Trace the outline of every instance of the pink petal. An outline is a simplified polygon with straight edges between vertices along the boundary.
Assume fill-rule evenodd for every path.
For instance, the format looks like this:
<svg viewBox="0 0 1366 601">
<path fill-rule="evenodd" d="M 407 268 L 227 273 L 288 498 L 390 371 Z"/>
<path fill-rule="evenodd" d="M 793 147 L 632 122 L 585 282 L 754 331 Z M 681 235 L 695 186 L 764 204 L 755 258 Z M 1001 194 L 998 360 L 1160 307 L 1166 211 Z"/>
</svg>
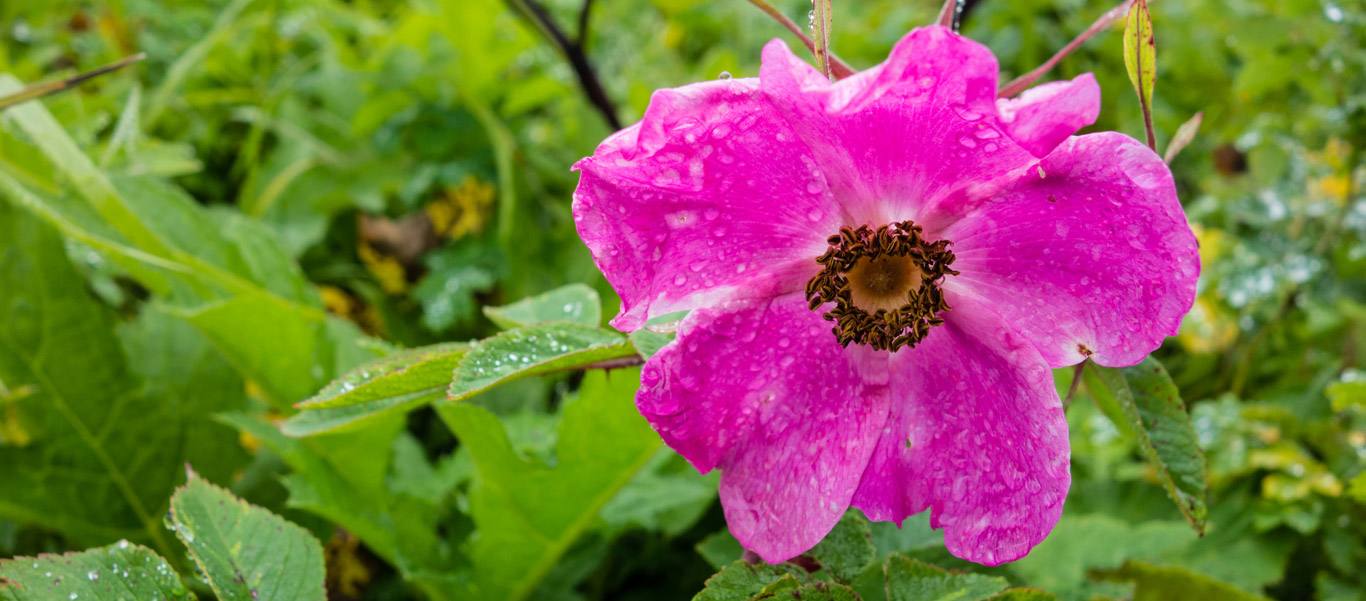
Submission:
<svg viewBox="0 0 1366 601">
<path fill-rule="evenodd" d="M 804 145 L 759 92 L 754 78 L 707 82 L 656 92 L 641 122 L 610 137 L 592 155 L 574 166 L 583 173 L 572 205 L 577 227 L 600 269 L 622 298 L 622 311 L 612 323 L 619 328 L 632 331 L 652 316 L 709 304 L 727 298 L 763 298 L 802 288 L 817 267 L 813 259 L 826 249 L 825 239 L 840 226 L 827 186 Z"/>
<path fill-rule="evenodd" d="M 1070 482 L 1067 426 L 1051 373 L 1035 349 L 973 300 L 950 296 L 946 321 L 917 346 L 893 355 L 893 407 L 883 436 L 852 502 L 874 520 L 898 522 L 929 507 L 932 527 L 944 529 L 947 549 L 960 558 L 992 566 L 1022 557 L 1049 533 L 1059 517 Z"/>
<path fill-rule="evenodd" d="M 766 301 L 735 303 L 724 307 L 695 309 L 685 320 L 677 340 L 654 355 L 645 366 L 636 402 L 642 413 L 668 444 L 704 472 L 721 467 L 720 497 L 731 531 L 743 545 L 773 564 L 807 551 L 825 536 L 846 510 L 887 415 L 886 356 L 838 346 L 830 332 L 830 324 L 808 309 L 800 293 Z"/>
<path fill-rule="evenodd" d="M 989 49 L 939 26 L 913 30 L 898 43 L 884 63 L 835 83 L 828 83 L 778 39 L 764 47 L 760 86 L 810 147 L 847 214 L 846 224 L 882 224 L 908 219 L 932 227 L 936 218 L 931 207 L 949 197 L 969 193 L 1034 160 L 1031 155 L 1012 141 L 996 119 L 997 62 Z"/>
<path fill-rule="evenodd" d="M 1069 81 L 1053 82 L 1034 87 L 1011 99 L 997 100 L 998 111 L 1007 131 L 1014 140 L 1037 157 L 1045 156 L 1064 140 L 1078 130 L 1095 122 L 1100 112 L 1100 90 L 1093 74 L 1085 73 Z"/>
<path fill-rule="evenodd" d="M 1134 365 L 1177 331 L 1180 321 L 1193 304 L 1199 265 L 1196 241 L 1179 203 L 1170 171 L 1160 158 L 1141 143 L 1120 134 L 1107 132 L 1070 138 L 991 201 L 962 209 L 969 214 L 941 234 L 952 242 L 960 275 L 947 279 L 945 288 L 979 298 L 1037 348 L 1051 367 L 1075 364 L 1088 356 L 1104 366 Z"/>
</svg>

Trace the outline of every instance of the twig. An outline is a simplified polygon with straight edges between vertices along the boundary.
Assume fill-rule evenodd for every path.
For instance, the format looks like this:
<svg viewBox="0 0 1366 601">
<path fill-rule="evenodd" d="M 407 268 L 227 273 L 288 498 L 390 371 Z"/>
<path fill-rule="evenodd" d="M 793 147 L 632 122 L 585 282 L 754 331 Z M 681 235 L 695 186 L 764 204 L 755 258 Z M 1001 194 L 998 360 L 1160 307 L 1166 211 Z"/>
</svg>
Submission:
<svg viewBox="0 0 1366 601">
<path fill-rule="evenodd" d="M 591 10 L 595 0 L 584 0 L 580 9 L 578 17 L 578 26 L 577 37 L 575 41 L 576 45 L 582 48 L 586 48 L 590 24 Z"/>
<path fill-rule="evenodd" d="M 796 36 L 812 53 L 816 53 L 816 47 L 814 42 L 799 26 L 766 0 L 747 0 L 752 4 Z M 838 80 L 852 75 L 855 71 L 833 53 L 827 53 L 831 74 Z"/>
<path fill-rule="evenodd" d="M 621 129 L 622 125 L 618 117 L 615 105 L 607 95 L 584 50 L 584 38 L 573 42 L 556 23 L 546 10 L 535 0 L 505 0 L 540 31 L 560 52 L 568 61 L 574 71 L 587 98 L 613 129 Z M 580 35 L 586 31 L 587 13 L 592 0 L 586 0 L 586 5 L 580 13 Z"/>
<path fill-rule="evenodd" d="M 64 79 L 31 85 L 13 94 L 0 98 L 0 110 L 4 110 L 17 104 L 65 91 L 93 78 L 112 72 L 145 59 L 145 54 L 138 53 L 119 60 L 113 63 Z"/>
<path fill-rule="evenodd" d="M 644 357 L 637 354 L 637 355 L 606 360 L 582 366 L 578 369 L 584 370 L 597 369 L 602 369 L 609 370 L 643 365 L 646 361 Z"/>
<path fill-rule="evenodd" d="M 1121 4 L 1106 12 L 1089 27 L 1041 65 L 1025 74 L 1018 77 L 1007 84 L 999 91 L 998 96 L 1003 98 L 1015 96 L 1027 88 L 1056 66 L 1060 61 L 1074 51 L 1093 36 L 1105 29 L 1125 15 L 1130 5 L 1135 0 L 1124 0 Z"/>
</svg>

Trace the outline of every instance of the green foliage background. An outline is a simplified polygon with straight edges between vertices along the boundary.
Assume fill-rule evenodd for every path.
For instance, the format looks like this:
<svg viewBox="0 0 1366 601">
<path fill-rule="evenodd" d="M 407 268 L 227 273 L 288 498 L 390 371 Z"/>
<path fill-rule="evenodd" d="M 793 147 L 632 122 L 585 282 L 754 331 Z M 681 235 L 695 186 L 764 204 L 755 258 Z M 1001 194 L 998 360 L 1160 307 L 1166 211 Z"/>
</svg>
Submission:
<svg viewBox="0 0 1366 601">
<path fill-rule="evenodd" d="M 1151 4 L 1158 49 L 1153 114 L 1160 148 L 1198 111 L 1202 129 L 1172 165 L 1204 259 L 1199 298 L 1180 333 L 1155 354 L 1171 378 L 1147 371 L 1087 373 L 1069 409 L 1075 485 L 1054 534 L 1023 561 L 991 570 L 952 559 L 921 515 L 899 529 L 851 514 L 802 564 L 744 564 L 715 503 L 716 475 L 699 476 L 645 427 L 631 403 L 637 372 L 577 369 L 653 350 L 668 340 L 647 332 L 629 339 L 600 326 L 617 303 L 574 233 L 568 202 L 576 179 L 568 167 L 612 131 L 601 107 L 590 103 L 572 66 L 520 0 L 388 0 L 76 1 L 0 2 L 0 96 L 145 51 L 146 61 L 59 95 L 0 111 L 0 558 L 97 548 L 79 556 L 0 562 L 0 599 L 69 598 L 139 596 L 314 599 L 323 579 L 330 599 L 1010 598 L 1362 599 L 1366 594 L 1366 377 L 1359 365 L 1366 334 L 1366 167 L 1366 5 L 1360 0 L 1164 0 Z M 761 44 L 776 36 L 800 44 L 745 0 L 598 0 L 580 30 L 581 0 L 546 0 L 546 14 L 583 49 L 618 120 L 637 120 L 654 89 L 730 74 L 753 77 Z M 1034 68 L 1111 6 L 1091 0 L 971 1 L 962 31 L 995 50 L 1007 78 Z M 875 64 L 906 30 L 934 19 L 936 1 L 868 0 L 835 3 L 832 48 L 856 68 Z M 1095 129 L 1144 134 L 1116 28 L 1097 35 L 1048 77 L 1096 72 L 1105 104 Z M 1186 407 L 1153 403 L 1174 385 Z M 790 16 L 805 15 L 809 2 L 778 2 Z M 1061 370 L 1057 384 L 1066 393 L 1074 373 Z"/>
</svg>

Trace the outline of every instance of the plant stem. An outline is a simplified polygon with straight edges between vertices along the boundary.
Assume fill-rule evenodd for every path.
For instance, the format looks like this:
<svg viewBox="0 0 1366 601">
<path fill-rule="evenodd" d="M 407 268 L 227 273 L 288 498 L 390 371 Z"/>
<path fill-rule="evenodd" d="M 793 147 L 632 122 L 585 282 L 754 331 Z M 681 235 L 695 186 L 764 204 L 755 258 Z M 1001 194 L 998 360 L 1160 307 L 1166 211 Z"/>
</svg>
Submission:
<svg viewBox="0 0 1366 601">
<path fill-rule="evenodd" d="M 138 53 L 101 67 L 64 79 L 30 85 L 15 93 L 0 98 L 0 111 L 21 103 L 58 93 L 72 88 L 91 79 L 117 70 L 145 59 L 145 54 Z"/>
<path fill-rule="evenodd" d="M 592 1 L 586 0 L 579 17 L 580 37 L 576 40 L 571 40 L 551 17 L 544 7 L 535 0 L 505 0 L 524 18 L 533 24 L 556 48 L 566 59 L 575 73 L 583 90 L 589 101 L 613 129 L 622 129 L 622 124 L 617 115 L 616 106 L 607 95 L 584 50 L 584 35 L 587 30 L 588 13 L 591 7 Z"/>
<path fill-rule="evenodd" d="M 961 17 L 965 4 L 965 0 L 945 0 L 937 19 L 938 25 L 951 28 L 955 32 L 959 31 L 960 25 Z"/>
<path fill-rule="evenodd" d="M 1041 65 L 1008 83 L 999 91 L 998 96 L 1003 98 L 1015 96 L 1027 88 L 1051 70 L 1064 58 L 1070 54 L 1088 40 L 1124 16 L 1133 0 L 1124 0 L 1121 4 L 1103 14 L 1089 27 Z"/>
<path fill-rule="evenodd" d="M 793 34 L 814 54 L 816 50 L 815 42 L 799 26 L 766 0 L 747 0 L 752 4 Z M 828 59 L 831 72 L 836 79 L 842 79 L 853 74 L 854 70 L 831 52 L 827 52 Z"/>
</svg>

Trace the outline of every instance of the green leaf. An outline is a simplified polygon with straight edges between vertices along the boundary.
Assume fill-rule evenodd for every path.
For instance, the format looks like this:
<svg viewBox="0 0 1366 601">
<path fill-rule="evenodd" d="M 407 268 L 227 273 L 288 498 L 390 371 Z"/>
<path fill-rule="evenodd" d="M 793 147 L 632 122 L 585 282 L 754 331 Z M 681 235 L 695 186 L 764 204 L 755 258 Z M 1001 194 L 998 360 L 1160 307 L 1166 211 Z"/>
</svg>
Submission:
<svg viewBox="0 0 1366 601">
<path fill-rule="evenodd" d="M 1245 592 L 1231 585 L 1181 567 L 1155 565 L 1139 561 L 1129 561 L 1116 570 L 1097 571 L 1096 575 L 1102 578 L 1119 581 L 1131 581 L 1135 583 L 1133 601 L 1164 601 L 1172 599 L 1199 599 L 1209 601 L 1266 601 L 1265 597 Z"/>
<path fill-rule="evenodd" d="M 518 457 L 497 417 L 479 406 L 463 403 L 441 403 L 436 407 L 473 461 L 475 474 L 470 491 L 470 514 L 476 525 L 470 552 L 474 578 L 482 597 L 517 600 L 526 598 L 572 545 L 597 521 L 603 507 L 635 477 L 661 446 L 660 440 L 636 411 L 633 400 L 639 380 L 639 370 L 597 371 L 587 373 L 577 398 L 565 403 L 558 431 L 554 468 Z"/>
<path fill-rule="evenodd" d="M 1010 565 L 1010 570 L 1031 585 L 1063 594 L 1081 591 L 1087 584 L 1086 575 L 1089 570 L 1116 568 L 1128 559 L 1144 559 L 1173 556 L 1196 540 L 1196 535 L 1180 520 L 1169 520 L 1132 524 L 1105 514 L 1065 514 L 1052 533 L 1025 557 Z"/>
<path fill-rule="evenodd" d="M 29 394 L 5 407 L 15 412 L 14 424 L 24 432 L 23 444 L 0 446 L 4 485 L 0 487 L 0 517 L 57 529 L 82 545 L 102 544 L 121 538 L 148 540 L 167 553 L 169 541 L 160 525 L 160 511 L 177 480 L 184 436 L 192 432 L 191 421 L 223 408 L 218 397 L 160 398 L 143 386 L 132 370 L 115 335 L 113 315 L 86 293 L 84 282 L 67 260 L 63 244 L 48 226 L 0 201 L 0 316 L 0 385 L 12 390 L 28 390 Z M 193 372 L 200 367 L 187 357 L 179 368 Z"/>
<path fill-rule="evenodd" d="M 694 524 L 711 505 L 716 496 L 719 475 L 716 471 L 706 475 L 699 474 L 679 455 L 668 449 L 661 449 L 646 467 L 603 508 L 602 518 L 609 526 L 618 527 L 636 526 L 661 532 L 668 536 L 676 536 Z"/>
<path fill-rule="evenodd" d="M 729 531 L 724 529 L 713 533 L 699 541 L 695 547 L 696 551 L 710 564 L 718 570 L 727 565 L 742 558 L 744 550 L 737 540 L 731 535 Z"/>
<path fill-rule="evenodd" d="M 675 332 L 655 332 L 647 326 L 630 333 L 629 338 L 632 344 L 642 357 L 649 358 L 675 339 Z"/>
<path fill-rule="evenodd" d="M 1107 368 L 1096 365 L 1086 367 L 1083 374 L 1087 389 L 1119 428 L 1133 435 L 1154 468 L 1164 488 L 1187 520 L 1199 532 L 1203 532 L 1207 511 L 1205 500 L 1208 488 L 1205 461 L 1190 416 L 1170 375 L 1156 359 L 1149 357 L 1138 365 L 1124 368 Z"/>
<path fill-rule="evenodd" d="M 876 559 L 876 549 L 873 543 L 869 522 L 858 510 L 851 510 L 846 513 L 827 536 L 806 554 L 815 559 L 822 569 L 841 582 L 851 582 Z"/>
<path fill-rule="evenodd" d="M 805 572 L 800 568 L 792 564 L 769 565 L 762 563 L 751 564 L 737 559 L 706 580 L 705 588 L 694 597 L 694 601 L 748 601 L 780 581 L 790 587 L 799 585 L 798 577 L 805 578 Z"/>
<path fill-rule="evenodd" d="M 447 394 L 450 401 L 465 400 L 500 384 L 518 379 L 566 369 L 586 366 L 596 362 L 633 356 L 636 351 L 623 336 L 605 329 L 569 323 L 552 323 L 510 330 L 473 344 L 457 366 Z"/>
<path fill-rule="evenodd" d="M 942 568 L 900 555 L 894 555 L 888 559 L 885 565 L 887 600 L 892 601 L 970 601 L 988 598 L 1006 588 L 1007 582 L 1004 578 L 968 573 L 952 573 Z"/>
<path fill-rule="evenodd" d="M 31 140 L 54 174 L 51 190 L 72 189 L 73 196 L 32 190 L 13 175 L 9 156 L 0 156 L 0 192 L 70 237 L 102 253 L 166 302 L 170 312 L 194 323 L 247 379 L 258 385 L 267 398 L 281 408 L 308 396 L 341 371 L 374 356 L 361 345 L 366 338 L 350 324 L 326 314 L 315 291 L 282 246 L 265 227 L 232 211 L 207 209 L 172 185 L 147 177 L 111 178 L 95 167 L 41 103 L 29 103 L 5 112 L 0 123 L 18 139 Z M 8 75 L 0 77 L 0 94 L 21 84 Z"/>
<path fill-rule="evenodd" d="M 124 540 L 109 546 L 60 555 L 42 555 L 36 558 L 20 557 L 0 561 L 0 601 L 67 601 L 75 599 L 82 601 L 164 600 L 169 601 L 195 599 L 166 561 L 148 548 Z"/>
<path fill-rule="evenodd" d="M 765 601 L 862 601 L 858 594 L 851 587 L 841 584 L 826 582 L 815 582 L 792 588 L 774 592 L 773 594 L 760 596 Z"/>
<path fill-rule="evenodd" d="M 308 531 L 266 510 L 251 505 L 190 472 L 187 483 L 173 495 L 167 524 L 188 549 L 190 556 L 220 601 L 253 601 L 260 599 L 322 600 L 326 598 L 324 587 L 324 563 L 321 545 Z"/>
<path fill-rule="evenodd" d="M 1012 588 L 988 598 L 988 601 L 1055 601 L 1059 598 L 1052 593 L 1037 589 L 1029 588 Z"/>
<path fill-rule="evenodd" d="M 1124 49 L 1124 60 L 1129 77 L 1139 97 L 1145 129 L 1146 141 L 1150 149 L 1156 151 L 1156 142 L 1152 114 L 1152 98 L 1156 75 L 1155 52 L 1155 41 L 1152 22 L 1146 0 L 1136 0 L 1128 13 L 1123 37 Z"/>
<path fill-rule="evenodd" d="M 533 297 L 527 298 L 508 305 L 483 308 L 484 314 L 501 328 L 508 329 L 551 322 L 568 322 L 597 327 L 601 322 L 601 303 L 598 293 L 589 286 L 582 284 L 570 284 Z"/>
<path fill-rule="evenodd" d="M 1151 17 L 1146 0 L 1137 0 L 1131 7 L 1126 18 L 1123 36 L 1123 49 L 1124 61 L 1129 78 L 1145 107 L 1151 107 L 1156 74 L 1155 51 L 1155 41 Z"/>
<path fill-rule="evenodd" d="M 359 428 L 389 416 L 404 413 L 443 397 L 453 370 L 465 353 L 467 346 L 461 343 L 445 343 L 399 351 L 356 368 L 326 386 L 314 396 L 298 405 L 303 411 L 285 421 L 282 428 L 287 435 L 300 436 Z"/>
<path fill-rule="evenodd" d="M 1326 394 L 1329 398 L 1332 409 L 1336 412 L 1344 412 L 1355 407 L 1366 411 L 1366 373 L 1353 369 L 1345 372 L 1339 381 L 1329 384 L 1326 388 Z"/>
</svg>

